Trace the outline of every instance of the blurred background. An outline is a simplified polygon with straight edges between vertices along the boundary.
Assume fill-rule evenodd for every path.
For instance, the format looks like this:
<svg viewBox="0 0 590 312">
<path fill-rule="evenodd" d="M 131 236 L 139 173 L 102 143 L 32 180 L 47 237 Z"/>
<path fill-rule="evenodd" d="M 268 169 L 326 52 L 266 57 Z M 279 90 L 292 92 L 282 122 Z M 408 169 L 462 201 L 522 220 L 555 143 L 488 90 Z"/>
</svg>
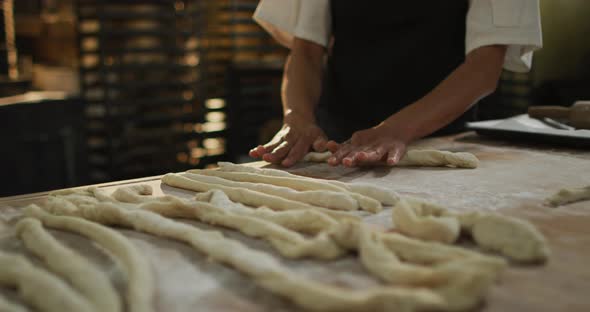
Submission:
<svg viewBox="0 0 590 312">
<path fill-rule="evenodd" d="M 288 51 L 274 42 L 251 18 L 258 0 L 0 0 L 2 7 L 0 19 L 0 143 L 1 197 L 74 186 L 150 176 L 197 167 L 209 167 L 221 160 L 238 162 L 251 161 L 247 154 L 250 148 L 271 138 L 281 124 L 280 83 L 284 59 Z M 526 74 L 503 73 L 498 91 L 480 103 L 479 120 L 502 118 L 524 113 L 530 105 L 571 105 L 575 100 L 590 99 L 590 9 L 590 0 L 541 0 L 544 48 L 535 54 L 533 70 Z"/>
</svg>

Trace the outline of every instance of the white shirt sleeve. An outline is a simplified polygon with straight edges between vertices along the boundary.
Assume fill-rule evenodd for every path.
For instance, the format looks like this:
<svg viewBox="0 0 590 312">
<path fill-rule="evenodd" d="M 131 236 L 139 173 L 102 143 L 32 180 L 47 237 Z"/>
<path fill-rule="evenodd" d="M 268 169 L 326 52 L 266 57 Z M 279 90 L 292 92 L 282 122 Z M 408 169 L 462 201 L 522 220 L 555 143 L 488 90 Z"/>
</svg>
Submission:
<svg viewBox="0 0 590 312">
<path fill-rule="evenodd" d="M 280 43 L 287 47 L 291 47 L 294 37 L 301 38 L 321 45 L 327 48 L 331 35 L 330 0 L 261 0 L 254 14 L 254 19 Z"/>
<path fill-rule="evenodd" d="M 542 39 L 539 4 L 539 0 L 470 0 L 470 7 L 467 15 L 466 28 L 466 54 L 477 48 L 488 45 L 501 44 L 508 46 L 504 63 L 505 69 L 517 72 L 527 72 L 531 68 L 533 52 L 542 47 Z"/>
<path fill-rule="evenodd" d="M 518 72 L 525 72 L 531 69 L 533 52 L 542 47 L 542 41 L 539 6 L 539 0 L 471 0 L 466 22 L 466 54 L 477 48 L 488 45 L 502 44 L 508 46 L 504 64 L 505 69 Z M 264 28 L 280 43 L 290 48 L 294 37 L 305 39 L 327 47 L 331 36 L 330 0 L 261 0 L 254 14 L 254 19 Z"/>
</svg>

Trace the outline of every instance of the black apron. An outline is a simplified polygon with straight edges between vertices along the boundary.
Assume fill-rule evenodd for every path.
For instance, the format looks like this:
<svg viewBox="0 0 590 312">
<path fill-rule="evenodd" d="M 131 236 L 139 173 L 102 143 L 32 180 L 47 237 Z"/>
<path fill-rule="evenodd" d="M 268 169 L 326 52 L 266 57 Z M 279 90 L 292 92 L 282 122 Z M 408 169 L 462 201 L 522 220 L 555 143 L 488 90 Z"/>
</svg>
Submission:
<svg viewBox="0 0 590 312">
<path fill-rule="evenodd" d="M 411 104 L 427 94 L 465 60 L 465 28 L 468 0 L 443 1 L 439 0 L 405 1 L 381 0 L 331 0 L 332 30 L 334 38 L 334 46 L 328 60 L 322 93 L 317 114 L 320 125 L 332 140 L 342 141 L 348 139 L 353 132 L 375 126 L 404 107 Z M 473 108 L 438 134 L 462 131 L 464 123 L 475 113 Z"/>
</svg>

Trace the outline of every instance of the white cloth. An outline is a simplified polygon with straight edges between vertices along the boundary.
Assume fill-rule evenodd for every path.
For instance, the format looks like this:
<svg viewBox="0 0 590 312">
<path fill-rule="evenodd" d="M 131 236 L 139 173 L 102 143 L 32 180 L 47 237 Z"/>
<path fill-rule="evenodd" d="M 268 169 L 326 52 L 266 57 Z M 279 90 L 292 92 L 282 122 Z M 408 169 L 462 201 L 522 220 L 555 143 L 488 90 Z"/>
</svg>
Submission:
<svg viewBox="0 0 590 312">
<path fill-rule="evenodd" d="M 525 72 L 531 69 L 533 52 L 542 47 L 542 36 L 540 19 L 539 0 L 470 0 L 466 21 L 466 54 L 482 46 L 500 44 L 508 46 L 504 64 L 505 69 L 517 72 Z M 290 47 L 294 37 L 311 41 L 326 47 L 330 43 L 331 31 L 330 0 L 261 0 L 254 14 L 254 19 L 283 45 Z"/>
</svg>

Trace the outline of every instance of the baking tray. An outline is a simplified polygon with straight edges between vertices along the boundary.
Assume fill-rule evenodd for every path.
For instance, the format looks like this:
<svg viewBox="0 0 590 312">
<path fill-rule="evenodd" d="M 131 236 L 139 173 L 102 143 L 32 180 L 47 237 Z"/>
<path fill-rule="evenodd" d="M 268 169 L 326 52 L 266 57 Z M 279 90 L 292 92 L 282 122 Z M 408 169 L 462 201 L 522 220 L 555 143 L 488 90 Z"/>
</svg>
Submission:
<svg viewBox="0 0 590 312">
<path fill-rule="evenodd" d="M 590 148 L 590 130 L 564 130 L 554 128 L 539 120 L 531 118 L 528 115 L 525 114 L 505 119 L 491 120 L 467 123 L 467 128 L 475 131 L 479 134 L 485 136 L 490 136 L 505 139 L 565 146 L 581 148 Z"/>
</svg>

